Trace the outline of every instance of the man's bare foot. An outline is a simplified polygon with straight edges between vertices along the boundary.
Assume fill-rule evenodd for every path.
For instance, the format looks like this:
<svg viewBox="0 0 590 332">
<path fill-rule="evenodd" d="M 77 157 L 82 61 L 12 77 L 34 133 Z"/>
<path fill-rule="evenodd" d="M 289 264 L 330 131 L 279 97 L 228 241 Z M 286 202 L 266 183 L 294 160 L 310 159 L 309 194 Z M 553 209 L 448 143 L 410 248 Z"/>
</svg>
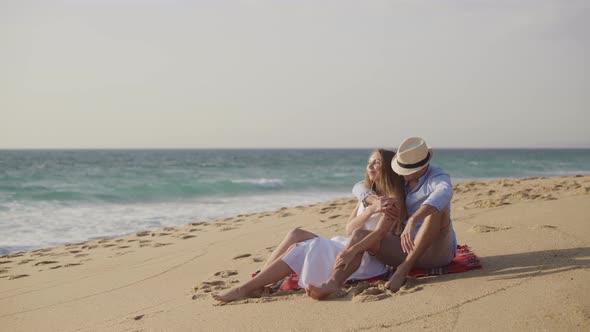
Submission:
<svg viewBox="0 0 590 332">
<path fill-rule="evenodd" d="M 411 267 L 407 264 L 403 263 L 398 266 L 396 270 L 385 285 L 385 287 L 395 293 L 405 284 L 407 276 L 411 269 Z"/>
<path fill-rule="evenodd" d="M 340 291 L 341 289 L 340 287 L 333 283 L 328 282 L 323 284 L 319 286 L 309 285 L 306 287 L 306 291 L 307 295 L 316 300 L 321 300 L 336 292 Z"/>
<path fill-rule="evenodd" d="M 245 290 L 244 290 L 240 287 L 235 287 L 222 294 L 212 294 L 212 296 L 215 300 L 226 303 L 242 299 L 248 297 L 248 295 Z"/>
</svg>

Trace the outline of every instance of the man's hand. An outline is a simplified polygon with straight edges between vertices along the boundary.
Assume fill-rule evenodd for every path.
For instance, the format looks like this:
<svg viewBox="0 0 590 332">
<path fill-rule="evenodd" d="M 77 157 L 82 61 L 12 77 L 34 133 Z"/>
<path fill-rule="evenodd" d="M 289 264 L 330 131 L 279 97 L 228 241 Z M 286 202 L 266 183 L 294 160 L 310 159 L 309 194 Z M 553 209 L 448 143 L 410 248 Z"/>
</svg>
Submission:
<svg viewBox="0 0 590 332">
<path fill-rule="evenodd" d="M 400 237 L 402 249 L 404 253 L 408 254 L 415 249 L 414 248 L 413 234 L 415 230 L 416 226 L 415 221 L 411 218 L 409 218 L 405 228 Z"/>
<path fill-rule="evenodd" d="M 378 196 L 372 203 L 368 208 L 371 209 L 372 214 L 385 212 L 389 210 L 397 210 L 398 215 L 399 217 L 399 199 L 390 197 Z"/>
</svg>

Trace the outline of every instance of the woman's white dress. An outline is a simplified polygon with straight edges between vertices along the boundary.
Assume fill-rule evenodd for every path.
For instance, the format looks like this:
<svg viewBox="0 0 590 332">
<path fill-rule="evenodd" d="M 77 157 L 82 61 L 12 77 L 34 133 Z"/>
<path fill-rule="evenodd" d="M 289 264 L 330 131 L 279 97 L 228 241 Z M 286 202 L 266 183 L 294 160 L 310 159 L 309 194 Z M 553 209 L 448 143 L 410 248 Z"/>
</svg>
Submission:
<svg viewBox="0 0 590 332">
<path fill-rule="evenodd" d="M 299 278 L 299 286 L 303 288 L 310 284 L 317 286 L 328 280 L 333 271 L 334 264 L 339 253 L 344 250 L 350 239 L 342 236 L 337 236 L 330 239 L 319 237 L 304 241 L 297 244 L 283 256 L 282 260 L 289 265 L 292 270 L 298 274 Z M 361 266 L 347 279 L 366 279 L 381 275 L 387 272 L 387 267 L 375 257 L 365 252 L 363 256 Z M 363 229 L 370 230 L 374 230 L 378 223 L 381 214 L 374 214 L 364 224 Z M 364 212 L 364 207 L 361 203 L 357 212 L 357 216 Z"/>
</svg>

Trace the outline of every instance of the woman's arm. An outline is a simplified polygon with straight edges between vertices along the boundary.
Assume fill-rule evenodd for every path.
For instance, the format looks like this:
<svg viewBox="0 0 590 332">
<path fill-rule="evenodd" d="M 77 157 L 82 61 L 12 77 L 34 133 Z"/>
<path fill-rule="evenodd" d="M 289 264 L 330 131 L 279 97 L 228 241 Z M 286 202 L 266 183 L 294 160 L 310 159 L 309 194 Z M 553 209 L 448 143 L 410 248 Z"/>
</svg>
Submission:
<svg viewBox="0 0 590 332">
<path fill-rule="evenodd" d="M 393 218 L 387 213 L 383 213 L 381 217 L 375 230 L 370 233 L 363 239 L 361 241 L 346 249 L 344 249 L 351 252 L 354 254 L 362 253 L 372 247 L 383 239 L 387 233 L 391 232 L 394 225 L 399 221 L 399 216 L 397 220 Z"/>
<path fill-rule="evenodd" d="M 362 214 L 357 216 L 357 212 L 360 207 L 361 202 L 358 203 L 355 209 L 351 215 L 349 221 L 346 226 L 345 230 L 347 235 L 351 235 L 354 230 L 360 229 L 371 216 L 376 213 L 381 213 L 387 210 L 391 215 L 395 215 L 397 211 L 394 204 L 397 204 L 397 199 L 384 197 L 380 197 L 370 206 L 366 207 Z"/>
<path fill-rule="evenodd" d="M 392 216 L 392 209 L 383 213 L 378 223 L 377 228 L 359 242 L 351 246 L 344 249 L 338 256 L 334 265 L 334 269 L 344 266 L 345 269 L 351 263 L 355 256 L 364 254 L 362 253 L 367 250 L 382 240 L 388 232 L 390 232 L 396 221 L 399 222 L 399 213 L 396 213 L 396 216 Z"/>
<path fill-rule="evenodd" d="M 345 231 L 347 236 L 351 235 L 354 230 L 362 228 L 366 221 L 370 218 L 373 213 L 373 209 L 369 208 L 365 209 L 363 213 L 357 216 L 357 213 L 361 203 L 359 202 L 351 214 L 348 223 L 346 224 Z"/>
</svg>

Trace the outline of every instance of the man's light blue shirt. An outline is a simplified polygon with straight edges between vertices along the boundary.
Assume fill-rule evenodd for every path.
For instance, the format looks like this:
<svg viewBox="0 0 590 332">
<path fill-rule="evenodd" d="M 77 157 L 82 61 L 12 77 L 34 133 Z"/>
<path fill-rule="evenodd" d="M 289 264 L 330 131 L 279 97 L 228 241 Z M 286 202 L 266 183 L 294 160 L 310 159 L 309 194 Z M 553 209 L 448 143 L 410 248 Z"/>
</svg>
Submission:
<svg viewBox="0 0 590 332">
<path fill-rule="evenodd" d="M 405 200 L 406 208 L 409 216 L 413 215 L 422 205 L 430 205 L 440 211 L 446 207 L 448 208 L 450 219 L 451 201 L 453 195 L 453 191 L 450 176 L 440 168 L 434 165 L 429 165 L 425 174 L 420 178 L 417 186 L 410 192 L 406 184 L 404 188 L 406 197 Z M 355 196 L 363 202 L 367 196 L 375 192 L 365 187 L 364 182 L 362 181 L 355 185 L 352 191 Z M 418 220 L 416 223 L 416 228 L 413 236 L 415 238 L 424 220 Z M 457 244 L 456 235 L 450 223 L 453 239 L 453 248 L 455 249 Z"/>
</svg>

